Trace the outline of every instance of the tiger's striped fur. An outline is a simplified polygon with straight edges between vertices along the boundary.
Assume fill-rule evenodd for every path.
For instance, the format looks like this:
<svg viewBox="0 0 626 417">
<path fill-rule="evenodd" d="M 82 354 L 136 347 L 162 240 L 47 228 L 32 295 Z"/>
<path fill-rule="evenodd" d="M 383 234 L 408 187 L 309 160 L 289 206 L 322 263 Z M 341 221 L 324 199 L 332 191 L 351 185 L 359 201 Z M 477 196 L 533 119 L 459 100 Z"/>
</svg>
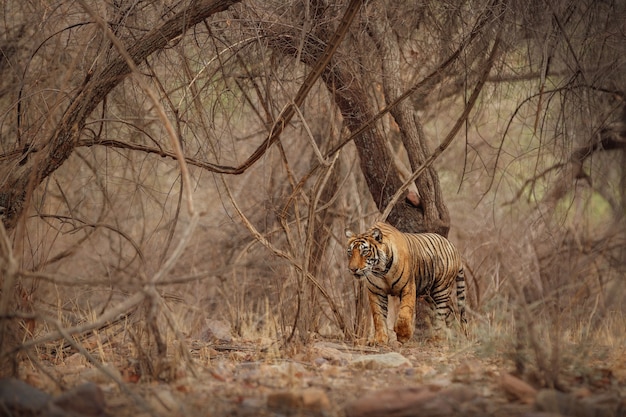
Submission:
<svg viewBox="0 0 626 417">
<path fill-rule="evenodd" d="M 388 295 L 400 297 L 400 307 L 394 328 L 399 342 L 406 342 L 412 337 L 414 330 L 415 309 L 417 297 L 425 295 L 436 311 L 434 329 L 440 329 L 444 321 L 449 324 L 454 315 L 451 306 L 451 294 L 456 283 L 456 298 L 461 324 L 465 326 L 465 279 L 460 255 L 452 243 L 440 235 L 431 233 L 414 234 L 401 232 L 389 224 L 378 222 L 367 232 L 356 235 L 348 230 L 345 235 L 348 239 L 347 250 L 350 272 L 358 279 L 365 278 L 368 291 L 368 297 L 373 315 L 375 331 L 374 342 L 378 344 L 388 344 L 387 324 Z"/>
</svg>

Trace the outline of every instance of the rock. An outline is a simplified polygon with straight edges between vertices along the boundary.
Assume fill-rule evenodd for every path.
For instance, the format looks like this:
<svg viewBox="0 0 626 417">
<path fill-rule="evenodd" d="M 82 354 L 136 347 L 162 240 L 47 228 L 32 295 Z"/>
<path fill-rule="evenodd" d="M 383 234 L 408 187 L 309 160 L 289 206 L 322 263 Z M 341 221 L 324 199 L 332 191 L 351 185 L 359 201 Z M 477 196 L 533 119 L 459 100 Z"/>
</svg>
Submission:
<svg viewBox="0 0 626 417">
<path fill-rule="evenodd" d="M 457 383 L 452 383 L 451 385 L 438 392 L 438 396 L 452 403 L 456 411 L 454 415 L 466 417 L 482 417 L 490 414 L 487 411 L 490 403 L 478 393 L 477 389 L 465 384 Z"/>
<path fill-rule="evenodd" d="M 453 384 L 439 392 L 439 395 L 453 400 L 458 403 L 465 403 L 476 399 L 479 395 L 474 388 L 470 387 L 470 386 L 458 383 L 453 383 Z"/>
<path fill-rule="evenodd" d="M 12 378 L 0 379 L 0 414 L 4 415 L 5 410 L 11 413 L 6 415 L 36 415 L 41 413 L 48 405 L 52 397 L 48 394 L 22 381 Z"/>
<path fill-rule="evenodd" d="M 376 369 L 393 368 L 403 366 L 411 366 L 411 362 L 407 358 L 396 352 L 389 352 L 391 353 L 364 355 L 355 355 L 350 359 L 349 365 L 355 368 L 362 369 Z"/>
<path fill-rule="evenodd" d="M 232 342 L 233 338 L 231 332 L 231 328 L 230 323 L 223 320 L 213 319 L 209 319 L 207 318 L 204 325 L 201 330 L 198 339 L 199 339 L 205 342 L 219 342 L 228 343 Z"/>
<path fill-rule="evenodd" d="M 594 396 L 590 396 L 582 400 L 578 400 L 574 395 L 564 393 L 550 389 L 540 390 L 537 395 L 536 404 L 536 410 L 551 413 L 557 413 L 573 417 L 585 417 L 589 416 L 596 417 L 620 417 L 626 415 L 626 406 L 617 394 L 609 394 Z"/>
<path fill-rule="evenodd" d="M 267 365 L 262 365 L 259 369 L 260 376 L 270 376 L 286 378 L 302 377 L 302 376 L 307 374 L 308 372 L 305 367 L 301 364 L 296 362 L 289 361 L 285 361 L 280 363 Z"/>
<path fill-rule="evenodd" d="M 500 378 L 500 383 L 505 392 L 506 392 L 523 403 L 528 404 L 533 404 L 537 395 L 537 390 L 526 382 L 516 377 L 505 372 L 503 372 Z"/>
<path fill-rule="evenodd" d="M 483 370 L 482 364 L 476 361 L 468 359 L 464 361 L 453 370 L 452 375 L 452 381 L 455 382 L 471 383 L 471 382 L 479 380 L 482 376 Z"/>
<path fill-rule="evenodd" d="M 620 396 L 613 392 L 609 392 L 601 394 L 589 396 L 584 398 L 580 401 L 584 409 L 595 411 L 595 416 L 600 417 L 626 417 L 626 398 L 623 394 L 620 399 Z"/>
<path fill-rule="evenodd" d="M 66 411 L 75 413 L 84 416 L 99 416 L 104 415 L 106 405 L 103 393 L 99 386 L 94 383 L 89 382 L 74 388 L 60 395 L 53 400 L 53 404 Z"/>
<path fill-rule="evenodd" d="M 0 380 L 0 416 L 6 415 L 58 417 L 62 416 L 69 417 L 97 417 L 105 415 L 105 402 L 103 393 L 97 385 L 92 383 L 83 384 L 62 394 L 56 398 L 22 381 L 13 378 Z"/>
<path fill-rule="evenodd" d="M 183 410 L 183 405 L 173 394 L 169 386 L 163 385 L 154 389 L 148 399 L 148 403 L 152 406 L 155 411 L 162 415 L 184 415 Z"/>
<path fill-rule="evenodd" d="M 337 347 L 341 347 L 338 345 L 326 342 L 318 342 L 313 346 L 311 350 L 311 354 L 316 357 L 315 363 L 323 363 L 322 360 L 325 360 L 329 362 L 334 365 L 346 365 L 353 355 L 342 351 Z"/>
<path fill-rule="evenodd" d="M 558 413 L 571 416 L 574 416 L 579 406 L 578 401 L 573 397 L 567 394 L 551 389 L 543 389 L 537 394 L 536 401 L 536 410 L 552 413 Z"/>
<path fill-rule="evenodd" d="M 330 409 L 330 402 L 326 394 L 323 390 L 316 388 L 307 388 L 296 390 L 280 391 L 269 394 L 267 398 L 267 406 L 271 409 L 286 414 L 290 414 L 296 411 L 304 411 L 310 413 L 320 414 Z"/>
<path fill-rule="evenodd" d="M 490 402 L 486 413 L 474 417 L 482 417 L 486 415 L 493 417 L 525 417 L 533 411 L 532 406 L 518 402 L 513 403 L 509 402 L 503 404 L 496 402 Z M 543 416 L 540 414 L 533 417 L 569 417 L 558 414 L 553 416 L 551 413 L 547 413 Z"/>
<path fill-rule="evenodd" d="M 422 380 L 425 378 L 431 379 L 437 376 L 438 374 L 437 370 L 432 366 L 419 361 L 416 362 L 414 361 L 411 363 L 417 363 L 412 368 L 407 368 L 407 373 L 411 373 L 417 377 Z"/>
<path fill-rule="evenodd" d="M 370 392 L 360 398 L 347 404 L 344 409 L 346 417 L 375 417 L 379 416 L 394 417 L 406 417 L 419 415 L 421 417 L 436 417 L 451 416 L 455 414 L 455 410 L 459 407 L 454 401 L 424 386 L 408 387 Z"/>
</svg>

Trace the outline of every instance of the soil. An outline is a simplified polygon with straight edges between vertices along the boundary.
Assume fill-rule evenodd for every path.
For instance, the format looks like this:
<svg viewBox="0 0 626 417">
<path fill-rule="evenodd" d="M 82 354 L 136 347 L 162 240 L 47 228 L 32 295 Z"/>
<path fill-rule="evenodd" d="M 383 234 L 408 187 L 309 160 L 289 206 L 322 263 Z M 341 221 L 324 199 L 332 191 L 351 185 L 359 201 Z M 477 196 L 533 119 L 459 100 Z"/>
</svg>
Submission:
<svg viewBox="0 0 626 417">
<path fill-rule="evenodd" d="M 156 361 L 151 378 L 141 375 L 141 364 L 123 355 L 109 355 L 113 362 L 98 370 L 77 352 L 58 363 L 41 361 L 38 367 L 24 364 L 21 377 L 29 384 L 58 398 L 63 392 L 86 383 L 95 384 L 104 395 L 104 413 L 99 415 L 140 417 L 152 415 L 183 416 L 330 416 L 469 416 L 626 416 L 626 352 L 613 356 L 609 368 L 602 362 L 589 363 L 585 370 L 560 372 L 557 387 L 547 387 L 535 371 L 515 376 L 512 362 L 494 355 L 486 356 L 474 345 L 452 347 L 444 343 L 411 343 L 382 348 L 348 345 L 340 341 L 320 340 L 281 351 L 269 340 L 206 342 L 190 341 L 191 357 Z M 94 415 L 92 411 L 73 410 L 75 416 Z M 76 396 L 89 396 L 90 390 L 78 390 Z"/>
</svg>

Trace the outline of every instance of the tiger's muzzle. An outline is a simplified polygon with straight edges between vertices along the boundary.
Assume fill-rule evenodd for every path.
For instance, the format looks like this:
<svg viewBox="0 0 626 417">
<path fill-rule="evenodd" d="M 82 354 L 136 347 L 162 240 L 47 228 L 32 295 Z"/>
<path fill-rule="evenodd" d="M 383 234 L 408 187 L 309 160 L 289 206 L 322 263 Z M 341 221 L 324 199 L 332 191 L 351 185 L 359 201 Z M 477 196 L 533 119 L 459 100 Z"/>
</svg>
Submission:
<svg viewBox="0 0 626 417">
<path fill-rule="evenodd" d="M 356 280 L 361 280 L 366 276 L 367 270 L 363 268 L 353 267 L 349 266 L 350 273 L 353 275 Z"/>
</svg>

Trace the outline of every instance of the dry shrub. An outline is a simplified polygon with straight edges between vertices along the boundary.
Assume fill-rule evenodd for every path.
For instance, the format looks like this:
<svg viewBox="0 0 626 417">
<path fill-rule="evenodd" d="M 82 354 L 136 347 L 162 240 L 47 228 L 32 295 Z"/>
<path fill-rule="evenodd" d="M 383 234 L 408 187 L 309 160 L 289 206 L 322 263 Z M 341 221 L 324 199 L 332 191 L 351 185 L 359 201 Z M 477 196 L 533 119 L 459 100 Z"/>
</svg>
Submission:
<svg viewBox="0 0 626 417">
<path fill-rule="evenodd" d="M 538 384 L 558 388 L 564 373 L 584 372 L 586 362 L 604 358 L 609 353 L 621 348 L 620 336 L 626 328 L 626 308 L 623 284 L 626 235 L 620 226 L 584 230 L 567 227 L 556 213 L 543 217 L 538 221 L 531 208 L 527 217 L 535 220 L 530 227 L 527 221 L 501 222 L 499 229 L 484 226 L 473 233 L 471 242 L 479 245 L 464 243 L 464 253 L 472 271 L 469 292 L 477 289 L 481 300 L 477 306 L 474 300 L 474 338 L 482 343 L 485 354 L 503 355 L 514 363 L 518 373 L 527 375 Z"/>
</svg>

